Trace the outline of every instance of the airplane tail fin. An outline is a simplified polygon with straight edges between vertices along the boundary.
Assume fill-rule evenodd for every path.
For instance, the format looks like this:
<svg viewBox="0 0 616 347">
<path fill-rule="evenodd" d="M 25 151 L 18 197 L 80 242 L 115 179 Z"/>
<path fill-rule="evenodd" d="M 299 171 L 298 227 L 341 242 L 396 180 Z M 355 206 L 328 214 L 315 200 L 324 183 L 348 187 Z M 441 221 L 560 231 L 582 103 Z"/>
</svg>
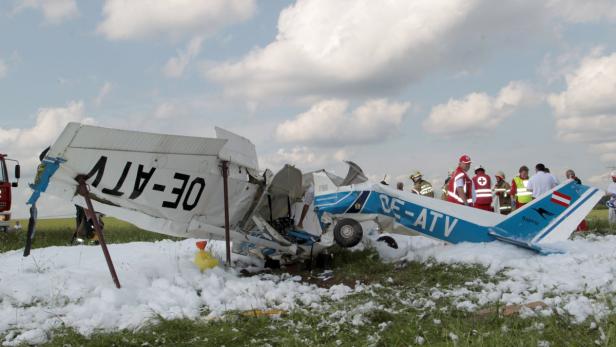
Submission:
<svg viewBox="0 0 616 347">
<path fill-rule="evenodd" d="M 552 251 L 540 245 L 566 240 L 597 203 L 603 194 L 600 190 L 596 188 L 578 184 L 574 181 L 567 181 L 558 186 L 511 214 L 502 222 L 491 228 L 490 234 L 499 240 L 532 249 L 541 253 L 551 253 Z"/>
</svg>

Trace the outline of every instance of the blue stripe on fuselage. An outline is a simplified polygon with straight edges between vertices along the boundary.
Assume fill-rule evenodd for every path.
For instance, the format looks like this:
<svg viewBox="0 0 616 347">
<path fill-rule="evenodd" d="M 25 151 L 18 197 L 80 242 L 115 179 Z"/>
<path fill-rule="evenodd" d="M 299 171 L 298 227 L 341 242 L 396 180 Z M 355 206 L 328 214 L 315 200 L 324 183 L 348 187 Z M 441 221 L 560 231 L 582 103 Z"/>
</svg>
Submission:
<svg viewBox="0 0 616 347">
<path fill-rule="evenodd" d="M 488 232 L 488 228 L 456 218 L 451 216 L 389 195 L 385 193 L 372 192 L 368 197 L 361 210 L 361 214 L 377 214 L 391 217 L 398 223 L 408 229 L 425 235 L 452 243 L 469 242 L 487 242 L 496 240 Z M 333 215 L 342 214 L 348 211 L 360 196 L 370 191 L 354 191 L 352 192 L 340 192 L 318 196 L 315 200 L 315 206 L 319 219 L 325 211 Z"/>
</svg>

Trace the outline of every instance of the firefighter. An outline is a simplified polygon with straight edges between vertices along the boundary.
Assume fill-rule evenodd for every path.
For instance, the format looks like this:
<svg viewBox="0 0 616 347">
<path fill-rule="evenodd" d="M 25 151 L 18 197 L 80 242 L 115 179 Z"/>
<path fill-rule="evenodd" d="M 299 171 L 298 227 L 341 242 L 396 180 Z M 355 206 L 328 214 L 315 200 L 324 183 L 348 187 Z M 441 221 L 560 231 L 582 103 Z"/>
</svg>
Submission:
<svg viewBox="0 0 616 347">
<path fill-rule="evenodd" d="M 498 209 L 500 213 L 506 215 L 510 213 L 512 208 L 511 199 L 509 198 L 509 194 L 511 187 L 505 180 L 505 175 L 503 171 L 498 171 L 495 175 L 496 181 L 494 188 L 495 195 L 498 200 Z"/>
<path fill-rule="evenodd" d="M 441 188 L 441 193 L 442 191 L 441 198 L 442 200 L 446 201 L 448 200 L 447 196 L 448 198 L 447 188 L 448 190 L 448 184 L 451 178 L 453 171 L 449 170 L 448 171 L 447 176 Z"/>
<path fill-rule="evenodd" d="M 475 189 L 476 197 L 474 205 L 476 208 L 492 212 L 493 211 L 492 204 L 492 197 L 491 180 L 489 176 L 485 174 L 485 170 L 482 166 L 478 166 L 475 170 L 475 175 L 472 179 Z"/>
<path fill-rule="evenodd" d="M 527 188 L 529 177 L 528 175 L 529 171 L 528 166 L 522 165 L 519 170 L 519 175 L 512 180 L 510 194 L 512 201 L 512 205 L 517 209 L 532 201 L 532 194 Z"/>
<path fill-rule="evenodd" d="M 434 198 L 434 193 L 432 185 L 427 181 L 422 178 L 423 176 L 419 170 L 410 175 L 410 179 L 414 182 L 413 191 L 414 192 L 420 195 Z"/>
<path fill-rule="evenodd" d="M 467 172 L 470 168 L 471 162 L 471 158 L 467 155 L 462 155 L 459 159 L 459 164 L 451 176 L 451 178 L 448 183 L 447 201 L 468 206 L 473 206 L 473 182 L 467 174 Z"/>
</svg>

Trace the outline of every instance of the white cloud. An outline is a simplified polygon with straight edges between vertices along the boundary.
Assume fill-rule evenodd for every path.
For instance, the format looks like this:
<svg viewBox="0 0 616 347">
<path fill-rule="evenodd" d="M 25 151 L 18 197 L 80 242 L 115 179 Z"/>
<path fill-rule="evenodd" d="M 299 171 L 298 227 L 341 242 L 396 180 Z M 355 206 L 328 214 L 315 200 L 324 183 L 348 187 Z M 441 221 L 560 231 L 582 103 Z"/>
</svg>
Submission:
<svg viewBox="0 0 616 347">
<path fill-rule="evenodd" d="M 320 149 L 316 150 L 310 147 L 302 146 L 298 146 L 289 149 L 281 148 L 274 153 L 269 155 L 263 156 L 259 158 L 260 167 L 272 169 L 275 172 L 286 164 L 293 165 L 304 171 L 308 171 L 322 169 L 329 169 L 345 160 L 350 159 L 350 152 L 346 149 Z"/>
<path fill-rule="evenodd" d="M 349 113 L 348 102 L 343 100 L 333 99 L 319 102 L 313 106 L 306 112 L 298 115 L 295 119 L 285 121 L 276 128 L 276 139 L 283 143 L 293 143 L 326 146 L 331 145 L 345 145 L 383 142 L 389 137 L 398 133 L 398 129 L 410 105 L 409 103 L 402 103 L 390 102 L 385 99 L 370 100 Z"/>
<path fill-rule="evenodd" d="M 588 184 L 597 187 L 599 187 L 605 186 L 613 181 L 610 179 L 610 171 L 608 171 L 603 173 L 589 177 L 586 182 L 582 182 Z"/>
<path fill-rule="evenodd" d="M 190 114 L 192 109 L 195 105 L 190 105 L 185 103 L 174 101 L 167 101 L 159 104 L 154 111 L 154 118 L 161 120 L 172 119 L 176 119 L 180 117 L 186 116 Z"/>
<path fill-rule="evenodd" d="M 41 10 L 47 22 L 54 24 L 58 24 L 67 19 L 73 18 L 79 14 L 78 8 L 75 0 L 22 0 L 17 2 L 14 12 L 19 12 L 25 9 L 29 8 Z"/>
<path fill-rule="evenodd" d="M 595 22 L 601 20 L 616 21 L 616 3 L 612 0 L 593 0 L 589 1 L 569 0 L 549 0 L 547 3 L 547 8 L 551 11 L 553 11 L 568 22 L 576 23 Z"/>
<path fill-rule="evenodd" d="M 489 0 L 431 0 L 378 2 L 369 0 L 361 1 L 300 0 L 280 13 L 276 39 L 264 47 L 255 49 L 238 61 L 230 61 L 213 66 L 206 66 L 206 76 L 225 85 L 228 93 L 256 99 L 263 99 L 288 95 L 382 95 L 401 88 L 435 70 L 446 68 L 465 70 L 489 49 L 514 46 L 517 41 L 527 41 L 542 36 L 545 13 L 536 1 L 497 2 Z"/>
<path fill-rule="evenodd" d="M 207 1 L 199 0 L 156 1 L 142 0 L 106 0 L 103 9 L 103 20 L 98 27 L 98 31 L 110 40 L 123 40 L 165 36 L 173 38 L 191 37 L 195 35 L 210 35 L 225 26 L 248 19 L 256 12 L 256 6 L 254 0 L 211 0 Z"/>
<path fill-rule="evenodd" d="M 185 50 L 177 52 L 177 56 L 169 59 L 165 65 L 163 69 L 165 76 L 172 78 L 178 78 L 182 76 L 187 65 L 200 53 L 203 39 L 200 37 L 196 37 L 191 39 L 187 46 Z"/>
<path fill-rule="evenodd" d="M 8 67 L 5 62 L 1 59 L 0 60 L 0 79 L 4 78 L 6 75 L 8 68 Z"/>
<path fill-rule="evenodd" d="M 107 81 L 103 85 L 94 101 L 95 105 L 100 106 L 102 103 L 105 97 L 111 92 L 112 88 L 112 83 L 111 83 Z"/>
<path fill-rule="evenodd" d="M 11 157 L 19 160 L 22 168 L 22 176 L 19 187 L 15 189 L 12 211 L 15 217 L 26 217 L 28 213 L 25 203 L 31 192 L 27 185 L 28 182 L 32 182 L 39 162 L 39 153 L 54 142 L 68 122 L 94 123 L 93 119 L 86 116 L 82 101 L 71 101 L 64 107 L 56 107 L 40 108 L 37 113 L 36 121 L 31 128 L 0 129 L 0 148 Z M 71 205 L 52 197 L 44 196 L 38 205 L 40 217 L 66 215 L 74 212 Z"/>
<path fill-rule="evenodd" d="M 539 100 L 540 96 L 526 83 L 518 81 L 513 81 L 503 88 L 495 98 L 483 93 L 472 93 L 461 99 L 451 99 L 445 104 L 441 104 L 433 107 L 429 116 L 422 125 L 427 132 L 438 134 L 474 133 L 495 128 L 519 107 L 531 104 Z"/>
<path fill-rule="evenodd" d="M 552 84 L 558 81 L 564 80 L 565 76 L 575 70 L 580 60 L 588 53 L 578 48 L 571 48 L 563 53 L 555 55 L 548 52 L 544 57 L 542 62 L 538 68 L 538 72 L 548 84 Z"/>
<path fill-rule="evenodd" d="M 595 50 L 582 60 L 576 70 L 567 74 L 566 79 L 567 88 L 562 92 L 549 95 L 548 101 L 552 108 L 556 119 L 557 136 L 564 141 L 575 142 L 585 142 L 593 144 L 590 149 L 600 154 L 601 160 L 607 162 L 616 161 L 616 157 L 613 153 L 616 147 L 616 53 L 602 56 L 600 50 Z"/>
<path fill-rule="evenodd" d="M 68 122 L 74 121 L 90 123 L 94 121 L 85 115 L 83 102 L 79 101 L 77 102 L 73 101 L 68 103 L 66 107 L 46 108 L 40 108 L 37 113 L 36 121 L 33 127 L 29 128 L 20 128 L 6 129 L 0 128 L 0 147 L 13 157 L 19 158 L 25 164 L 24 167 L 33 168 L 38 161 L 38 154 L 45 148 L 51 144 L 64 128 Z"/>
</svg>

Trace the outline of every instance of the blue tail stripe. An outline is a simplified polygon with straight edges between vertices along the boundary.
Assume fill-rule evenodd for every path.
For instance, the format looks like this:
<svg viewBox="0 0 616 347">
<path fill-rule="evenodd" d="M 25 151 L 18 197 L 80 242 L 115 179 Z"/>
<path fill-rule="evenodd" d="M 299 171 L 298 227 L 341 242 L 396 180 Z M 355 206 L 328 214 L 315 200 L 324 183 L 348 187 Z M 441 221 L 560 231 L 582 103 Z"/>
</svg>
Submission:
<svg viewBox="0 0 616 347">
<path fill-rule="evenodd" d="M 572 206 L 583 204 L 586 200 L 580 201 L 581 196 L 590 191 L 594 191 L 588 197 L 592 196 L 596 189 L 586 186 L 580 185 L 572 181 L 559 187 L 558 192 L 571 197 L 568 206 L 563 206 L 551 201 L 554 192 L 548 193 L 538 200 L 533 201 L 512 214 L 505 220 L 496 226 L 505 233 L 503 236 L 522 240 L 531 241 L 541 233 L 553 231 L 556 226 L 560 224 L 559 221 L 550 226 L 551 223 L 562 219 L 565 211 Z M 573 208 L 572 212 L 578 208 Z"/>
<path fill-rule="evenodd" d="M 535 242 L 539 242 L 540 241 L 544 238 L 551 232 L 559 225 L 569 216 L 574 212 L 581 206 L 589 199 L 599 190 L 595 188 L 596 189 L 593 189 L 591 193 L 587 195 L 584 199 L 573 208 L 561 217 L 561 219 L 555 223 L 540 236 Z"/>
</svg>

